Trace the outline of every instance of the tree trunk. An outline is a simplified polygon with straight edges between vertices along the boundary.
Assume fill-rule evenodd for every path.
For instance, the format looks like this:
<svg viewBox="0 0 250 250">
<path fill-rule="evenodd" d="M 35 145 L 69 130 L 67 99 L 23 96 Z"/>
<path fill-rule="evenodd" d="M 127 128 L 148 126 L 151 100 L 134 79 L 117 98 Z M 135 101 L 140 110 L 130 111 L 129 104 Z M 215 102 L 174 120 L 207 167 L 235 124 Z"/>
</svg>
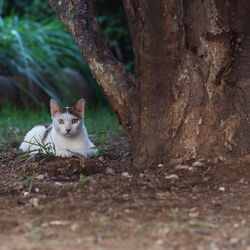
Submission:
<svg viewBox="0 0 250 250">
<path fill-rule="evenodd" d="M 117 112 L 128 136 L 133 156 L 133 166 L 138 167 L 145 167 L 162 163 L 167 163 L 170 159 L 183 158 L 181 159 L 216 157 L 240 157 L 250 152 L 250 125 L 249 121 L 250 101 L 250 74 L 248 68 L 250 64 L 250 3 L 246 0 L 166 0 L 123 0 L 128 20 L 134 50 L 137 81 L 132 77 L 119 62 L 113 58 L 103 39 L 97 22 L 94 1 L 80 0 L 48 0 L 62 21 L 72 33 L 87 61 L 93 73 L 109 98 L 112 105 Z"/>
</svg>

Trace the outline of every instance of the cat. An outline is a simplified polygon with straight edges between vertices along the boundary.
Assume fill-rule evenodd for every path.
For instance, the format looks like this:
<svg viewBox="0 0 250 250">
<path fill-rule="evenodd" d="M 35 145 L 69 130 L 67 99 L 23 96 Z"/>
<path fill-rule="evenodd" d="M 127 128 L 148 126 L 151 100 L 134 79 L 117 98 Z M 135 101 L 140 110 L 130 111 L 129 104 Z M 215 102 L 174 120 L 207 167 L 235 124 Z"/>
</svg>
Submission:
<svg viewBox="0 0 250 250">
<path fill-rule="evenodd" d="M 44 125 L 38 125 L 32 128 L 26 135 L 23 141 L 19 147 L 21 151 L 25 152 L 25 151 L 31 154 L 42 153 L 51 153 L 57 156 L 66 157 L 70 157 L 79 154 L 84 157 L 91 157 L 97 155 L 97 150 L 93 148 L 94 144 L 89 139 L 84 123 L 83 119 L 84 115 L 85 101 L 81 99 L 75 104 L 71 107 L 62 108 L 55 100 L 51 99 L 50 102 L 50 108 L 52 123 Z"/>
</svg>

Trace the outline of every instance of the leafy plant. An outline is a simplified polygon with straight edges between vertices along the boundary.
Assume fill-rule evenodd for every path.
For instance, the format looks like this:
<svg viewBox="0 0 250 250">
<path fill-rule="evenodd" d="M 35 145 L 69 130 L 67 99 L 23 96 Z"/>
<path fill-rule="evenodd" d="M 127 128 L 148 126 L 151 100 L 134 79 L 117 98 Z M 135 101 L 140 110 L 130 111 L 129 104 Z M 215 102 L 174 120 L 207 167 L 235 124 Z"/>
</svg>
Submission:
<svg viewBox="0 0 250 250">
<path fill-rule="evenodd" d="M 36 87 L 47 95 L 61 102 L 58 88 L 63 92 L 67 92 L 74 100 L 76 93 L 63 80 L 61 76 L 61 68 L 68 67 L 79 69 L 84 75 L 88 81 L 98 104 L 107 104 L 106 99 L 92 75 L 79 50 L 68 32 L 57 19 L 47 1 L 33 0 L 35 1 L 27 0 L 18 1 L 12 0 L 0 0 L 0 30 L 1 34 L 0 41 L 0 58 L 1 72 L 8 75 L 21 76 L 27 79 L 25 83 L 21 82 L 18 77 L 14 82 L 21 92 L 30 97 L 37 105 L 41 105 L 42 98 L 36 94 Z M 133 55 L 125 16 L 121 1 L 113 0 L 109 1 L 103 0 L 98 0 L 99 20 L 108 43 L 111 48 L 114 44 L 118 44 L 119 50 L 121 51 L 124 62 L 131 71 L 133 71 Z"/>
<path fill-rule="evenodd" d="M 1 19 L 0 26 L 1 37 L 0 42 L 0 61 L 5 71 L 12 75 L 18 76 L 23 76 L 29 81 L 26 85 L 20 82 L 15 82 L 16 86 L 23 91 L 33 99 L 33 101 L 39 104 L 39 100 L 34 94 L 32 90 L 34 84 L 49 96 L 55 99 L 60 99 L 57 95 L 58 88 L 59 88 L 70 93 L 71 89 L 60 78 L 60 71 L 64 66 L 73 67 L 78 64 L 85 64 L 77 47 L 68 33 L 57 20 L 47 20 L 42 23 L 24 19 L 14 15 L 7 17 Z M 54 82 L 54 86 L 50 84 Z"/>
<path fill-rule="evenodd" d="M 82 184 L 86 184 L 88 181 L 88 179 L 85 175 L 81 174 L 80 175 L 79 180 L 81 183 Z"/>
</svg>

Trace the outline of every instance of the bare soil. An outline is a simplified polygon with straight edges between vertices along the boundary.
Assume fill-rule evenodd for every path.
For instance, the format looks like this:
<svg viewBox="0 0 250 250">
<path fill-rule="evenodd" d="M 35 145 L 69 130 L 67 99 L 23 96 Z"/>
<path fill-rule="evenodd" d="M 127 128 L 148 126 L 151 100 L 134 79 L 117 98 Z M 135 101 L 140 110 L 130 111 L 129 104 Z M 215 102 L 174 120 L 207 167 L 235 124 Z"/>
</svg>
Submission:
<svg viewBox="0 0 250 250">
<path fill-rule="evenodd" d="M 194 249 L 243 249 L 250 250 L 250 157 L 235 160 L 215 159 L 197 161 L 193 159 L 186 162 L 177 161 L 143 170 L 134 169 L 130 166 L 129 151 L 123 139 L 112 142 L 112 148 L 94 159 L 84 159 L 79 157 L 65 158 L 54 157 L 33 159 L 28 158 L 22 159 L 17 149 L 0 149 L 0 249 L 108 249 L 181 249 L 185 250 Z"/>
</svg>

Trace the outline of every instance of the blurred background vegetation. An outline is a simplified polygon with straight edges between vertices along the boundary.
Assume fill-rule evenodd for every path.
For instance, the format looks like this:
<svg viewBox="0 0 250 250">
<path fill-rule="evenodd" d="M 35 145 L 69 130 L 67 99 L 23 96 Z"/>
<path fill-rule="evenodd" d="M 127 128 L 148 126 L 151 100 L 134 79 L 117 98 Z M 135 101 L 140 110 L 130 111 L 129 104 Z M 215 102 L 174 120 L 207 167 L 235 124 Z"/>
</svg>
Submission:
<svg viewBox="0 0 250 250">
<path fill-rule="evenodd" d="M 49 98 L 53 98 L 64 104 L 70 105 L 72 101 L 84 96 L 90 105 L 102 105 L 106 103 L 105 98 L 91 74 L 84 60 L 71 36 L 59 21 L 48 4 L 47 0 L 0 0 L 0 99 L 1 104 L 6 100 L 19 106 L 28 107 L 32 107 L 47 106 Z M 121 0 L 97 0 L 99 21 L 108 44 L 115 56 L 126 64 L 129 70 L 133 71 L 133 60 L 132 49 L 129 38 L 129 33 L 127 28 L 126 19 L 123 9 Z"/>
<path fill-rule="evenodd" d="M 86 123 L 89 130 L 99 138 L 103 138 L 103 134 L 108 136 L 114 132 L 121 132 L 121 128 L 118 126 L 116 118 L 109 107 L 103 94 L 88 68 L 77 46 L 69 33 L 58 20 L 46 0 L 0 0 L 0 145 L 7 145 L 20 141 L 24 133 L 34 125 L 49 120 L 48 103 L 50 98 L 54 98 L 62 104 L 68 106 L 83 96 L 87 101 L 87 108 L 89 112 Z M 98 15 L 99 21 L 108 44 L 114 55 L 127 66 L 128 70 L 133 71 L 133 55 L 125 16 L 121 0 L 97 0 Z M 14 138 L 13 131 L 18 138 Z"/>
</svg>

